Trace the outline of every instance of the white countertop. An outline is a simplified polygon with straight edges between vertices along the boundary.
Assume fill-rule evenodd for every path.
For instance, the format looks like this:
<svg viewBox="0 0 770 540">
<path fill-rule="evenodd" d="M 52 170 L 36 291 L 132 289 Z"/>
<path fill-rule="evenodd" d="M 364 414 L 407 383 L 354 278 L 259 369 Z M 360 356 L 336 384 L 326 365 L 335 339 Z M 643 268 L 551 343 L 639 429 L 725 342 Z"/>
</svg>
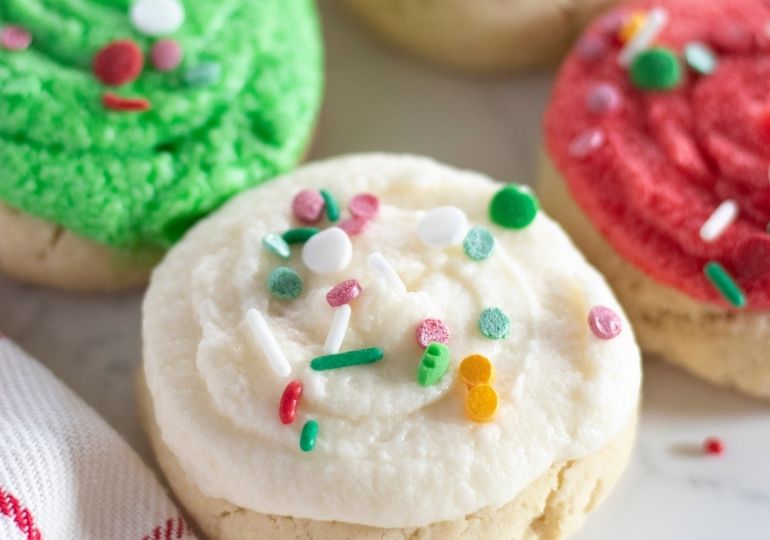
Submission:
<svg viewBox="0 0 770 540">
<path fill-rule="evenodd" d="M 588 521 L 576 540 L 709 540 L 770 538 L 770 405 L 712 387 L 651 359 L 645 365 L 644 398 L 640 433 L 634 459 L 622 481 L 604 505 Z M 425 154 L 454 165 L 479 170 L 497 178 L 525 183 L 535 181 L 540 119 L 548 94 L 551 75 L 542 74 L 493 80 L 480 80 L 439 72 L 391 52 L 366 37 L 332 2 L 323 2 L 328 49 L 328 84 L 326 101 L 312 158 L 359 151 L 393 151 Z M 140 291 L 106 296 L 72 295 L 19 284 L 0 277 L 0 329 L 39 359 L 109 421 L 147 461 L 151 461 L 149 448 L 137 423 L 133 393 L 134 374 L 140 363 Z M 714 435 L 723 439 L 727 448 L 723 457 L 705 456 L 699 449 L 704 438 Z"/>
</svg>

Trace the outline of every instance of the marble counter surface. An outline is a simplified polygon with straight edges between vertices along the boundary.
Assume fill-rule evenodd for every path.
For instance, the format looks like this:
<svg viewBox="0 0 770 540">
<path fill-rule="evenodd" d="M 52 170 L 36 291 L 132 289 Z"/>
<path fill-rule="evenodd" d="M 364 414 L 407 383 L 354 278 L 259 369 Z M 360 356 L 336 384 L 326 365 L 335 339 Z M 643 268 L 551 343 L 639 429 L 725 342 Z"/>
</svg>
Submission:
<svg viewBox="0 0 770 540">
<path fill-rule="evenodd" d="M 644 397 L 640 434 L 633 462 L 619 486 L 576 538 L 580 540 L 770 539 L 770 405 L 748 399 L 712 387 L 651 359 L 645 363 Z M 370 40 L 329 1 L 322 2 L 328 46 L 328 86 L 326 102 L 312 156 L 316 158 L 357 151 L 389 151 L 423 153 L 457 166 L 476 169 L 503 180 L 532 182 L 535 177 L 541 114 L 548 96 L 551 74 L 541 74 L 494 80 L 479 80 L 438 72 L 389 51 Z M 136 419 L 133 382 L 140 359 L 140 290 L 108 296 L 73 295 L 27 286 L 0 277 L 0 329 L 37 357 L 107 419 L 147 461 L 152 459 Z M 723 439 L 727 450 L 722 457 L 704 456 L 699 447 L 705 437 L 714 435 Z"/>
</svg>

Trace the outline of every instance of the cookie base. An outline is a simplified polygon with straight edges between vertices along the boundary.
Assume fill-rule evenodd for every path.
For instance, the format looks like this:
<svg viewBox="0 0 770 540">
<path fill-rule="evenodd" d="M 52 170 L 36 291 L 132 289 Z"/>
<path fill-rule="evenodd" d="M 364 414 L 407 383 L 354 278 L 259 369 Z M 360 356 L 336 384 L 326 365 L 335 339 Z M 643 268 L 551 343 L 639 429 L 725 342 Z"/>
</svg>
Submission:
<svg viewBox="0 0 770 540">
<path fill-rule="evenodd" d="M 660 355 L 667 360 L 715 384 L 734 388 L 741 392 L 760 398 L 770 399 L 770 360 L 765 347 L 770 330 L 770 313 L 734 311 L 697 301 L 671 287 L 658 283 L 619 256 L 588 219 L 572 198 L 562 175 L 544 151 L 539 176 L 538 192 L 544 209 L 565 228 L 590 262 L 604 274 L 614 290 L 634 327 L 638 342 L 643 350 Z"/>
<path fill-rule="evenodd" d="M 147 433 L 159 464 L 176 496 L 195 522 L 210 540 L 287 540 L 303 538 L 318 540 L 425 540 L 433 539 L 494 540 L 555 540 L 564 538 L 581 526 L 587 514 L 593 511 L 616 483 L 629 461 L 636 431 L 636 414 L 620 434 L 600 450 L 584 458 L 554 465 L 509 503 L 497 509 L 486 508 L 456 520 L 442 522 L 419 528 L 380 528 L 341 522 L 328 522 L 263 514 L 236 506 L 226 500 L 207 497 L 189 479 L 164 441 L 154 416 L 151 395 L 141 374 L 137 387 L 142 423 Z"/>
</svg>

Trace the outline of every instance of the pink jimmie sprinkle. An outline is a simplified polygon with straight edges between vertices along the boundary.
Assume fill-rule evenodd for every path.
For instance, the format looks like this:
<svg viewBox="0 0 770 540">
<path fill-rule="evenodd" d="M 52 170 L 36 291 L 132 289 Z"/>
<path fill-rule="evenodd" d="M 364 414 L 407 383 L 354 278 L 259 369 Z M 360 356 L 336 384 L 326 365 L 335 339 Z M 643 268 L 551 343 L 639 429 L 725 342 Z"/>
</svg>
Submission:
<svg viewBox="0 0 770 540">
<path fill-rule="evenodd" d="M 28 48 L 32 41 L 32 36 L 25 28 L 13 25 L 5 26 L 0 29 L 0 46 L 5 49 L 10 50 L 23 50 Z"/>
<path fill-rule="evenodd" d="M 347 304 L 357 297 L 361 293 L 362 289 L 358 281 L 354 279 L 350 279 L 340 283 L 332 288 L 327 294 L 326 297 L 327 301 L 331 307 L 338 307 Z"/>
<path fill-rule="evenodd" d="M 182 49 L 177 41 L 170 39 L 161 39 L 154 44 L 151 50 L 151 60 L 155 69 L 159 71 L 169 71 L 175 69 L 180 64 L 182 57 Z"/>
<path fill-rule="evenodd" d="M 568 151 L 573 157 L 580 158 L 586 157 L 594 151 L 601 147 L 604 143 L 605 139 L 604 133 L 598 129 L 590 129 L 577 136 L 570 144 L 568 148 Z"/>
<path fill-rule="evenodd" d="M 338 226 L 350 236 L 355 236 L 363 233 L 366 228 L 368 224 L 368 220 L 363 218 L 357 217 L 352 217 L 341 222 Z"/>
<path fill-rule="evenodd" d="M 377 216 L 379 209 L 379 199 L 374 195 L 366 193 L 356 195 L 352 198 L 349 204 L 349 211 L 353 216 L 367 220 L 373 219 Z"/>
<path fill-rule="evenodd" d="M 322 219 L 325 202 L 321 194 L 317 191 L 308 189 L 300 192 L 294 197 L 292 204 L 292 210 L 295 217 L 300 221 L 304 223 L 316 223 Z"/>
<path fill-rule="evenodd" d="M 444 344 L 448 343 L 450 337 L 450 333 L 443 321 L 436 319 L 425 319 L 417 326 L 415 334 L 418 344 L 424 349 L 428 347 L 431 343 L 439 343 Z"/>
<path fill-rule="evenodd" d="M 588 317 L 588 323 L 594 335 L 600 339 L 609 340 L 614 338 L 621 332 L 622 326 L 621 320 L 618 314 L 608 307 L 597 305 L 590 310 Z"/>
</svg>

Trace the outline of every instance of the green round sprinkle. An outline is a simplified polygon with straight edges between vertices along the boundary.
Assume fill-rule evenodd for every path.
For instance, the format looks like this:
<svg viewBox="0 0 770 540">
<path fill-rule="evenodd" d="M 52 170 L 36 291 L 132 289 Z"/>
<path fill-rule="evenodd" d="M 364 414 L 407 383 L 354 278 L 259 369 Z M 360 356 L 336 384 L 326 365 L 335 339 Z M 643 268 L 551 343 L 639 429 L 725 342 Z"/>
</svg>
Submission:
<svg viewBox="0 0 770 540">
<path fill-rule="evenodd" d="M 320 231 L 318 228 L 312 227 L 301 227 L 288 230 L 282 234 L 282 237 L 285 242 L 289 244 L 296 244 L 305 242 Z"/>
<path fill-rule="evenodd" d="M 495 245 L 494 237 L 489 231 L 482 227 L 477 226 L 470 229 L 463 242 L 463 251 L 469 258 L 475 261 L 480 261 L 486 259 L 493 253 Z"/>
<path fill-rule="evenodd" d="M 706 277 L 712 284 L 724 297 L 733 307 L 741 308 L 746 305 L 746 298 L 744 293 L 740 287 L 729 274 L 722 265 L 715 261 L 709 261 L 704 267 L 704 273 Z"/>
<path fill-rule="evenodd" d="M 675 88 L 682 81 L 682 71 L 679 61 L 674 53 L 667 48 L 659 47 L 646 50 L 638 54 L 634 59 L 630 67 L 630 76 L 632 81 L 637 87 L 648 90 L 665 90 Z"/>
<path fill-rule="evenodd" d="M 271 233 L 264 236 L 262 240 L 262 245 L 265 249 L 281 258 L 286 259 L 290 258 L 291 252 L 288 244 L 281 236 L 273 233 Z"/>
<path fill-rule="evenodd" d="M 527 227 L 535 218 L 537 214 L 539 206 L 537 199 L 530 193 L 519 186 L 513 185 L 508 185 L 496 193 L 490 204 L 489 213 L 491 221 L 502 227 L 513 229 L 521 229 Z"/>
<path fill-rule="evenodd" d="M 340 215 L 340 211 L 339 206 L 336 200 L 330 192 L 321 188 L 320 193 L 325 202 L 326 213 L 329 221 L 334 222 L 338 221 Z"/>
<path fill-rule="evenodd" d="M 510 325 L 510 319 L 498 308 L 487 308 L 480 315 L 478 324 L 482 334 L 491 339 L 502 339 L 508 336 Z"/>
<path fill-rule="evenodd" d="M 450 362 L 450 350 L 446 345 L 439 343 L 431 343 L 425 350 L 418 369 L 418 384 L 425 387 L 436 384 L 441 379 L 448 369 Z"/>
<path fill-rule="evenodd" d="M 366 348 L 335 354 L 321 356 L 314 358 L 311 362 L 311 367 L 313 370 L 320 371 L 365 364 L 371 364 L 381 359 L 384 355 L 383 351 L 378 348 Z"/>
<path fill-rule="evenodd" d="M 268 288 L 271 294 L 282 299 L 291 299 L 295 298 L 301 294 L 303 287 L 302 278 L 293 270 L 286 267 L 278 267 L 270 273 L 268 280 Z"/>
<path fill-rule="evenodd" d="M 183 76 L 184 83 L 188 86 L 195 87 L 214 84 L 219 80 L 221 71 L 218 63 L 208 61 L 206 62 L 202 62 L 187 69 Z"/>
<path fill-rule="evenodd" d="M 710 75 L 715 71 L 718 63 L 716 55 L 707 45 L 699 42 L 691 42 L 684 47 L 684 58 L 690 68 L 699 73 L 705 75 Z"/>
<path fill-rule="evenodd" d="M 302 429 L 300 439 L 300 449 L 305 452 L 308 452 L 313 450 L 315 446 L 319 428 L 318 422 L 312 418 L 305 423 Z"/>
</svg>

